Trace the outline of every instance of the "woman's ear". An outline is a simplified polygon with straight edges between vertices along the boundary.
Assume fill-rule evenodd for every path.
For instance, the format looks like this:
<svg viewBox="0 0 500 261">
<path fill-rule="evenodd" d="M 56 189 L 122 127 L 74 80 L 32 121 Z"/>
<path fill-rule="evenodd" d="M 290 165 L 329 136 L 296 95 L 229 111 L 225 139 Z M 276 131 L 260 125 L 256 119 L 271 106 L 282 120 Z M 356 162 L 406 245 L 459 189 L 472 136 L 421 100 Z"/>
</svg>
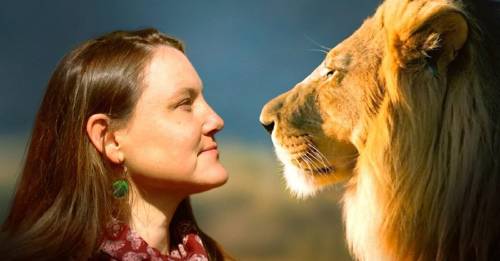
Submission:
<svg viewBox="0 0 500 261">
<path fill-rule="evenodd" d="M 92 114 L 87 121 L 86 130 L 88 135 L 91 142 L 97 150 L 109 160 L 116 164 L 121 164 L 124 160 L 124 156 L 119 144 L 116 138 L 115 133 L 111 131 L 110 124 L 111 119 L 105 114 L 100 113 L 98 114 Z"/>
</svg>

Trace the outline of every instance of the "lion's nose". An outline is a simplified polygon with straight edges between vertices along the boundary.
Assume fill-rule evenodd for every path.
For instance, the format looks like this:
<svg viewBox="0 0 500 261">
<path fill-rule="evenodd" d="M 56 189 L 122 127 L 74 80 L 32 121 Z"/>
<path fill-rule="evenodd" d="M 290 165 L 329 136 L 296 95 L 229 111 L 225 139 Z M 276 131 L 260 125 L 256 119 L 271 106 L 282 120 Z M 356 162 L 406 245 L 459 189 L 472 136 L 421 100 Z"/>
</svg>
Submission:
<svg viewBox="0 0 500 261">
<path fill-rule="evenodd" d="M 259 120 L 262 126 L 266 129 L 269 134 L 272 134 L 275 125 L 276 113 L 276 102 L 272 101 L 270 102 L 264 106 L 261 112 Z"/>
<path fill-rule="evenodd" d="M 273 99 L 263 106 L 260 116 L 260 122 L 265 129 L 271 134 L 272 134 L 277 119 L 286 97 L 287 97 L 287 93 L 284 93 Z"/>
<path fill-rule="evenodd" d="M 272 132 L 274 128 L 274 121 L 272 121 L 268 123 L 261 122 L 262 126 L 266 129 L 269 134 L 272 134 Z"/>
</svg>

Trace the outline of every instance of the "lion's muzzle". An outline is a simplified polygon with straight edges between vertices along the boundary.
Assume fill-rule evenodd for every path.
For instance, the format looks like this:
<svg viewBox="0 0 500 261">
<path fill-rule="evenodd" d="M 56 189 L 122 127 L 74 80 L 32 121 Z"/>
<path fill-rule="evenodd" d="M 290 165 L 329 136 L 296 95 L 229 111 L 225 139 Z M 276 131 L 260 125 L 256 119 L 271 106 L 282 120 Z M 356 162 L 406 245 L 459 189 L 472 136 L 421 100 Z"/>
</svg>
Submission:
<svg viewBox="0 0 500 261">
<path fill-rule="evenodd" d="M 266 104 L 264 106 L 261 112 L 260 117 L 260 121 L 262 125 L 268 132 L 270 135 L 273 132 L 275 125 L 279 112 L 280 109 L 282 108 L 286 93 L 283 94 L 273 99 Z"/>
</svg>

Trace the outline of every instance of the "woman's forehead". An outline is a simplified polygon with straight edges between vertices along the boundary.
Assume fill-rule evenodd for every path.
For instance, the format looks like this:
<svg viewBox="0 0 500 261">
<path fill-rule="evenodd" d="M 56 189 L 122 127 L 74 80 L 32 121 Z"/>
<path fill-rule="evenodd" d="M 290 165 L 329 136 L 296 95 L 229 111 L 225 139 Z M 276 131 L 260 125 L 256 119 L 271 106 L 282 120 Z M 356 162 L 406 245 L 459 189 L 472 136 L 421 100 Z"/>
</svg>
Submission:
<svg viewBox="0 0 500 261">
<path fill-rule="evenodd" d="M 175 48 L 164 46 L 166 47 L 158 47 L 154 52 L 151 61 L 145 70 L 145 76 L 144 78 L 146 85 L 150 87 L 155 86 L 160 86 L 169 89 L 168 91 L 175 92 L 179 91 L 179 89 L 192 89 L 201 91 L 202 83 L 196 71 L 184 54 Z"/>
</svg>

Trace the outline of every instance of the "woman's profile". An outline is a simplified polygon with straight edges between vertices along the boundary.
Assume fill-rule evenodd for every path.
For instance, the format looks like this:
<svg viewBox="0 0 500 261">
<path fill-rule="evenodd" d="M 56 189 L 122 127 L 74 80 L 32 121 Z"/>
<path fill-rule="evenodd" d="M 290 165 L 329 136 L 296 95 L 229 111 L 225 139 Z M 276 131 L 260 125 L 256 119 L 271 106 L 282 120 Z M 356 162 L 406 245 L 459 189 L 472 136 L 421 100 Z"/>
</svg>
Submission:
<svg viewBox="0 0 500 261">
<path fill-rule="evenodd" d="M 181 42 L 154 29 L 135 31 L 117 31 L 83 43 L 64 57 L 57 66 L 51 78 L 35 120 L 24 163 L 10 210 L 1 230 L 1 260 L 221 260 L 229 258 L 215 241 L 200 230 L 193 216 L 189 196 L 223 185 L 229 176 L 220 162 L 214 135 L 223 128 L 223 121 L 204 100 L 201 80 L 184 53 Z"/>
</svg>

